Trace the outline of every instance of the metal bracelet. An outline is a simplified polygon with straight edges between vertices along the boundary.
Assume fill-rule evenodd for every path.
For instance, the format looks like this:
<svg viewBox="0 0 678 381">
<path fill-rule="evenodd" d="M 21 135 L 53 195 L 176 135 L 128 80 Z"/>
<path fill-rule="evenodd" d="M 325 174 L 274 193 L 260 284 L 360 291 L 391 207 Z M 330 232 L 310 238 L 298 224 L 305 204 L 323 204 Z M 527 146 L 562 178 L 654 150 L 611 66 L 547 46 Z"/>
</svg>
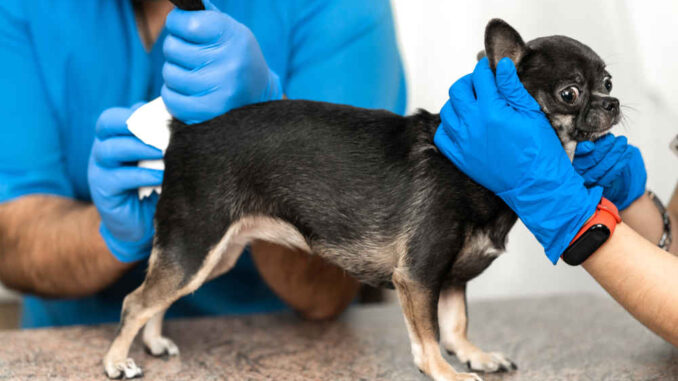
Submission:
<svg viewBox="0 0 678 381">
<path fill-rule="evenodd" d="M 661 237 L 657 245 L 660 248 L 668 251 L 672 242 L 671 229 L 671 223 L 668 212 L 662 203 L 658 198 L 653 192 L 648 190 L 647 193 L 649 198 L 651 199 L 662 216 L 663 224 L 663 232 Z"/>
</svg>

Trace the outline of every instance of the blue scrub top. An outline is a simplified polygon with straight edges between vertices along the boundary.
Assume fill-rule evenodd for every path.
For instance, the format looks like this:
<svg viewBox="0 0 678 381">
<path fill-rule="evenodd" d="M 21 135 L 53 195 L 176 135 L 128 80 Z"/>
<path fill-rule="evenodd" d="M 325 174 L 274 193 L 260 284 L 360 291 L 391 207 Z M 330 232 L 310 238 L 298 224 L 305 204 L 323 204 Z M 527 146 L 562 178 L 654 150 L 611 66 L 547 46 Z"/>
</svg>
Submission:
<svg viewBox="0 0 678 381">
<path fill-rule="evenodd" d="M 131 0 L 1 0 L 0 5 L 0 184 L 0 203 L 28 194 L 48 194 L 90 201 L 87 179 L 87 165 L 97 118 L 106 108 L 130 105 L 159 96 L 161 86 L 162 46 L 164 31 L 150 52 L 145 51 L 137 29 Z M 405 110 L 406 93 L 403 69 L 396 43 L 389 0 L 249 0 L 245 1 L 211 0 L 216 6 L 250 28 L 257 38 L 269 66 L 279 75 L 287 98 L 319 100 L 371 108 L 383 108 L 402 114 Z M 283 304 L 264 283 L 246 253 L 229 273 L 204 285 L 196 292 L 177 301 L 168 312 L 168 317 L 265 312 L 284 308 Z M 25 295 L 22 326 L 31 327 L 102 323 L 118 320 L 123 297 L 142 283 L 146 262 L 140 264 L 108 289 L 86 298 L 67 300 L 44 299 Z"/>
</svg>

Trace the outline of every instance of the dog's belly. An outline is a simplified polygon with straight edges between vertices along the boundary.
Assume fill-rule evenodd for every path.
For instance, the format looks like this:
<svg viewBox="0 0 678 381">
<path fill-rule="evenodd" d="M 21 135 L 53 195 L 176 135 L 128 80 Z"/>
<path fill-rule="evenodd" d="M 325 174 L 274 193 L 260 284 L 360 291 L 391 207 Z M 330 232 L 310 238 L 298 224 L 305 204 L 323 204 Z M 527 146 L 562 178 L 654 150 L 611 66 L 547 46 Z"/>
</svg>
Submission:
<svg viewBox="0 0 678 381">
<path fill-rule="evenodd" d="M 238 250 L 255 240 L 262 240 L 295 249 L 299 249 L 314 255 L 318 255 L 343 269 L 349 274 L 361 281 L 375 286 L 389 285 L 398 256 L 404 254 L 405 244 L 403 240 L 392 240 L 385 244 L 380 244 L 366 240 L 355 242 L 348 241 L 332 244 L 304 237 L 300 231 L 293 225 L 275 217 L 259 216 L 246 216 L 232 224 L 222 240 L 228 237 L 228 242 L 223 244 L 223 250 L 228 251 L 228 247 Z M 223 255 L 220 262 L 211 273 L 209 278 L 217 277 L 232 267 L 232 255 Z"/>
<path fill-rule="evenodd" d="M 330 245 L 323 243 L 312 244 L 312 252 L 324 258 L 330 262 L 342 268 L 350 275 L 362 282 L 377 287 L 392 287 L 391 279 L 399 257 L 404 255 L 404 247 L 397 239 L 392 242 L 382 244 L 370 243 L 369 241 L 351 242 L 347 242 L 340 245 Z"/>
<path fill-rule="evenodd" d="M 472 235 L 467 238 L 452 267 L 450 272 L 445 280 L 454 284 L 464 284 L 477 276 L 481 273 L 501 254 L 503 250 L 495 246 L 486 232 L 480 232 Z"/>
</svg>

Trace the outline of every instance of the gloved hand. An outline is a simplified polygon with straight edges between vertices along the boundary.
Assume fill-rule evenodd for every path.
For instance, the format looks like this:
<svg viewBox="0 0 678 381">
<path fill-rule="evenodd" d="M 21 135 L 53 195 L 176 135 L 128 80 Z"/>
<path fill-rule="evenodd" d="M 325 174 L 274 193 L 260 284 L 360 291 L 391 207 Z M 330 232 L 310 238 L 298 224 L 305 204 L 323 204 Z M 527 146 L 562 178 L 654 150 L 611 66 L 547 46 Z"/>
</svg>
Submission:
<svg viewBox="0 0 678 381">
<path fill-rule="evenodd" d="M 169 13 L 166 20 L 168 35 L 163 46 L 166 62 L 163 67 L 163 76 L 165 83 L 161 92 L 163 100 L 172 115 L 185 123 L 199 123 L 216 117 L 232 109 L 253 103 L 279 99 L 283 96 L 280 81 L 276 74 L 269 69 L 255 37 L 249 29 L 226 14 L 221 12 L 209 2 L 205 0 L 206 11 L 186 11 L 176 8 Z"/>
<path fill-rule="evenodd" d="M 603 187 L 603 196 L 615 204 L 620 211 L 624 209 L 645 193 L 647 176 L 642 156 L 638 148 L 629 144 L 624 136 L 616 137 L 611 134 L 606 134 L 595 142 L 586 141 L 578 144 L 575 153 L 573 164 L 576 171 L 584 178 L 586 186 L 598 185 Z"/>
<path fill-rule="evenodd" d="M 129 132 L 125 122 L 140 104 L 132 108 L 109 108 L 100 115 L 96 125 L 96 134 L 88 165 L 88 179 L 92 200 L 101 217 L 100 233 L 113 255 L 122 262 L 133 262 L 146 258 L 150 252 L 154 232 L 153 217 L 158 198 L 156 193 L 140 201 L 138 197 L 137 188 L 144 186 L 156 186 L 162 183 L 163 171 L 136 167 L 135 161 L 161 159 L 163 155 L 161 151 L 145 144 Z"/>
<path fill-rule="evenodd" d="M 456 166 L 480 184 L 497 194 L 511 207 L 543 246 L 549 259 L 555 264 L 578 231 L 594 213 L 602 195 L 602 187 L 587 189 L 582 178 L 576 173 L 550 124 L 537 103 L 520 83 L 513 63 L 506 57 L 497 64 L 496 78 L 489 66 L 489 61 L 485 58 L 478 62 L 473 74 L 461 78 L 450 89 L 450 98 L 441 111 L 441 123 L 434 137 L 435 144 Z"/>
</svg>

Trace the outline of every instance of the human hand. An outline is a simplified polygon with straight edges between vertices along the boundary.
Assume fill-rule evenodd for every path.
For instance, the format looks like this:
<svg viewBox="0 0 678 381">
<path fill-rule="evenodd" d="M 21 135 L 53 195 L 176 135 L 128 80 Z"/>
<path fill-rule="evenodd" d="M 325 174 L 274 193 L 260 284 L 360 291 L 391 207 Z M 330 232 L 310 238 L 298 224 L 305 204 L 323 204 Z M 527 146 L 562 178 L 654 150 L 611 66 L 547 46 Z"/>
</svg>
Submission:
<svg viewBox="0 0 678 381">
<path fill-rule="evenodd" d="M 477 182 L 497 194 L 511 207 L 543 246 L 549 259 L 554 263 L 567 247 L 578 231 L 593 214 L 601 198 L 602 191 L 601 187 L 585 188 L 583 179 L 576 173 L 550 124 L 537 103 L 521 84 L 512 61 L 504 57 L 497 65 L 496 77 L 490 68 L 488 60 L 484 58 L 478 62 L 473 73 L 458 80 L 450 89 L 450 98 L 441 111 L 441 123 L 434 137 L 435 144 L 457 167 Z"/>
<path fill-rule="evenodd" d="M 190 124 L 202 122 L 211 119 L 228 111 L 249 104 L 282 98 L 282 90 L 279 78 L 267 65 L 258 43 L 249 29 L 226 14 L 221 12 L 208 1 L 204 1 L 207 10 L 197 11 L 187 11 L 176 8 L 167 15 L 166 26 L 169 33 L 163 47 L 166 61 L 163 67 L 163 76 L 165 83 L 161 92 L 163 100 L 171 114 L 180 120 Z"/>
<path fill-rule="evenodd" d="M 607 134 L 593 142 L 587 141 L 579 143 L 576 148 L 573 163 L 574 168 L 584 179 L 585 185 L 589 187 L 596 185 L 603 187 L 603 196 L 615 204 L 619 210 L 623 210 L 645 193 L 647 176 L 642 156 L 637 147 L 630 145 L 624 136 L 616 137 L 611 134 Z"/>
<path fill-rule="evenodd" d="M 88 165 L 88 179 L 92 200 L 101 217 L 100 233 L 113 255 L 122 262 L 134 262 L 145 258 L 149 255 L 154 232 L 153 219 L 158 197 L 155 193 L 142 200 L 138 199 L 137 188 L 144 186 L 157 186 L 162 183 L 163 171 L 136 167 L 136 161 L 161 159 L 163 155 L 161 151 L 143 143 L 127 129 L 126 121 L 135 108 L 109 108 L 100 115 L 96 125 L 96 134 Z"/>
</svg>

